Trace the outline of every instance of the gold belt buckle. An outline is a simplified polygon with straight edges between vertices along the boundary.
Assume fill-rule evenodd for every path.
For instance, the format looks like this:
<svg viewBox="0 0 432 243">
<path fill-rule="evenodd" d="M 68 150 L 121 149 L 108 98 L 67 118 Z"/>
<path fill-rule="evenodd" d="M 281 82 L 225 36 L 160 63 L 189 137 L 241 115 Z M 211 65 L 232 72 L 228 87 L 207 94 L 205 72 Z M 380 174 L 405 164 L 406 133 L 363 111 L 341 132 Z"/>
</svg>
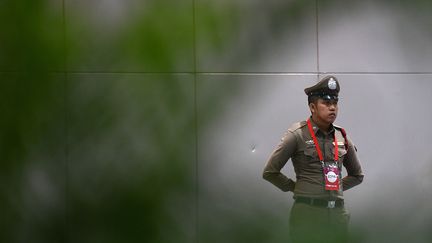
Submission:
<svg viewBox="0 0 432 243">
<path fill-rule="evenodd" d="M 335 208 L 335 202 L 337 201 L 328 201 L 328 203 L 327 208 L 331 208 L 329 209 Z"/>
</svg>

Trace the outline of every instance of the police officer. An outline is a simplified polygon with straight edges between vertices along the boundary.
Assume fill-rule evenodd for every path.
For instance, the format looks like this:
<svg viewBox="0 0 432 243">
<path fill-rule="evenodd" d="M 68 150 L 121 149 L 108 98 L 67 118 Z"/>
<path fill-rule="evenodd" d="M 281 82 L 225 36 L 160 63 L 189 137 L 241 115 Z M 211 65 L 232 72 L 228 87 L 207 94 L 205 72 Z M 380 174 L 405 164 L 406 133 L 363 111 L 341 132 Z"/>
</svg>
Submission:
<svg viewBox="0 0 432 243">
<path fill-rule="evenodd" d="M 361 183 L 363 179 L 363 174 L 354 144 L 346 134 L 344 129 L 333 124 L 338 114 L 338 94 L 341 88 L 335 76 L 327 76 L 316 84 L 304 90 L 308 98 L 308 102 L 311 115 L 306 121 L 301 121 L 292 125 L 285 134 L 281 141 L 271 155 L 264 169 L 263 178 L 273 184 L 284 192 L 289 191 L 293 192 L 295 201 L 292 207 L 290 217 L 290 235 L 293 242 L 345 242 L 347 238 L 347 229 L 349 218 L 349 214 L 344 206 L 343 192 Z M 296 182 L 280 172 L 283 167 L 291 157 L 296 177 Z M 342 178 L 342 166 L 346 167 L 347 175 Z"/>
</svg>

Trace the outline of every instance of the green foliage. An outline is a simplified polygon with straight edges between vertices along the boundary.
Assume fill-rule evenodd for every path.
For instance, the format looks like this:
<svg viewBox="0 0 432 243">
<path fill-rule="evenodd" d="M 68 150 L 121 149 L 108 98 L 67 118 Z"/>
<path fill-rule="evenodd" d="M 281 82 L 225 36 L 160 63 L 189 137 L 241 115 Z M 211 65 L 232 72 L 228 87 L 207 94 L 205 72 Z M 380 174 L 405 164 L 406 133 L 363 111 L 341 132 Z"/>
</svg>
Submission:
<svg viewBox="0 0 432 243">
<path fill-rule="evenodd" d="M 242 14 L 244 10 L 238 2 L 222 1 L 216 8 L 211 1 L 144 1 L 0 0 L 0 131 L 0 242 L 197 242 L 282 242 L 287 240 L 287 212 L 282 212 L 283 216 L 270 214 L 252 203 L 231 208 L 217 207 L 206 196 L 198 193 L 199 184 L 197 151 L 206 141 L 199 141 L 199 132 L 207 130 L 208 126 L 245 87 L 235 80 L 221 76 L 222 81 L 202 82 L 204 76 L 197 74 L 196 59 L 197 46 L 201 46 L 217 58 L 228 53 L 233 67 L 246 66 L 260 57 L 254 52 L 266 39 L 246 22 L 254 17 L 253 10 L 244 21 Z M 272 37 L 278 37 L 298 24 L 311 1 L 292 1 L 268 11 L 267 27 Z M 240 31 L 250 40 L 240 54 L 230 46 Z M 112 7 L 120 12 L 118 19 L 103 10 L 102 5 L 116 2 L 120 5 Z M 358 242 L 362 242 L 365 231 L 360 225 L 353 233 Z M 429 1 L 414 1 L 422 6 L 429 6 Z M 253 2 L 264 9 L 267 4 Z M 277 0 L 269 4 L 280 4 Z M 122 7 L 130 10 L 121 12 Z"/>
</svg>

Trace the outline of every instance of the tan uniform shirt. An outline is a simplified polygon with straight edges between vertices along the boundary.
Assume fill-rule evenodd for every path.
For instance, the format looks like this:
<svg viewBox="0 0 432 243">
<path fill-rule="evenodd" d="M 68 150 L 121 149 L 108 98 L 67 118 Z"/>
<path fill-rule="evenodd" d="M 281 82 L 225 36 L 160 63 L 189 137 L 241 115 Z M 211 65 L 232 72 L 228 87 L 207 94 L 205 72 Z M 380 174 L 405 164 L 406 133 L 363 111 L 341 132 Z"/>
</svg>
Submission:
<svg viewBox="0 0 432 243">
<path fill-rule="evenodd" d="M 315 198 L 335 199 L 343 197 L 343 191 L 347 190 L 361 183 L 363 179 L 363 173 L 356 153 L 356 149 L 351 140 L 347 137 L 348 149 L 345 148 L 345 140 L 338 126 L 332 126 L 328 133 L 321 131 L 311 119 L 313 129 L 315 133 L 325 161 L 334 161 L 334 133 L 338 141 L 339 159 L 338 163 L 343 163 L 348 175 L 341 179 L 340 191 L 326 191 L 324 187 L 324 179 L 322 165 L 320 161 L 313 141 L 308 129 L 306 121 L 293 124 L 288 130 L 277 147 L 271 155 L 264 169 L 263 177 L 283 191 L 294 191 L 294 197 L 301 196 Z M 296 182 L 295 182 L 280 172 L 283 167 L 290 158 L 291 158 L 296 175 Z"/>
</svg>

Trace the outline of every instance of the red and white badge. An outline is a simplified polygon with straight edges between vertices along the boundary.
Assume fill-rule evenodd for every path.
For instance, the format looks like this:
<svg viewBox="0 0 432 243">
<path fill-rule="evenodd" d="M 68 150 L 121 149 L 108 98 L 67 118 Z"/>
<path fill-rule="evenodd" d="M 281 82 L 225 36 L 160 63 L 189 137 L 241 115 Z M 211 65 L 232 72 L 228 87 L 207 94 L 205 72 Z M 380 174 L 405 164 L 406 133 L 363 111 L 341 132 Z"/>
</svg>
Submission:
<svg viewBox="0 0 432 243">
<path fill-rule="evenodd" d="M 338 191 L 339 189 L 339 175 L 340 173 L 337 163 L 324 163 L 323 169 L 325 182 L 325 190 L 333 190 Z"/>
</svg>

